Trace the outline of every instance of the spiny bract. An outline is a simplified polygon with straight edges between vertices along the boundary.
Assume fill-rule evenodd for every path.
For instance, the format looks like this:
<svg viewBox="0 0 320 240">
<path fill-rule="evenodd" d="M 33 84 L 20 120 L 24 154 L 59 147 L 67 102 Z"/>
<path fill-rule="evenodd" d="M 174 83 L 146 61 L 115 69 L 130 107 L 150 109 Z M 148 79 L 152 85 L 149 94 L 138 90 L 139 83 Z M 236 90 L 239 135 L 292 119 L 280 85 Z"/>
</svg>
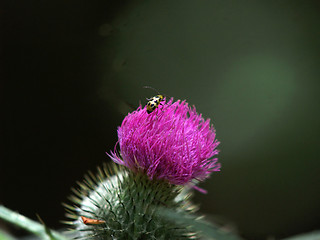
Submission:
<svg viewBox="0 0 320 240">
<path fill-rule="evenodd" d="M 74 234 L 75 238 L 88 239 L 110 239 L 115 240 L 130 239 L 134 240 L 143 239 L 193 239 L 197 238 L 197 233 L 190 226 L 180 225 L 166 219 L 158 214 L 158 207 L 163 207 L 182 212 L 193 212 L 196 210 L 189 200 L 191 195 L 186 187 L 173 185 L 166 181 L 150 180 L 146 175 L 133 173 L 120 166 L 113 164 L 113 171 L 105 165 L 103 169 L 98 168 L 98 174 L 96 177 L 90 172 L 83 183 L 79 183 L 80 189 L 77 190 L 73 189 L 75 195 L 70 198 L 77 206 L 65 205 L 69 210 L 68 217 L 73 220 L 67 223 L 70 224 L 75 228 Z M 85 225 L 80 216 L 105 221 L 105 223 L 96 225 Z"/>
</svg>

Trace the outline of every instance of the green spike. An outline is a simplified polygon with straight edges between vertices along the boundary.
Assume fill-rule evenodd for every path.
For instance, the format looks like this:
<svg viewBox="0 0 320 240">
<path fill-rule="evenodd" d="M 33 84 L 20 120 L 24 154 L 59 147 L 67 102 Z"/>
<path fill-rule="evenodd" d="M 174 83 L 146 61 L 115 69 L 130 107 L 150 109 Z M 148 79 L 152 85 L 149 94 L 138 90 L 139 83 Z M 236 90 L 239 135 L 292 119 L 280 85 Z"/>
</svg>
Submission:
<svg viewBox="0 0 320 240">
<path fill-rule="evenodd" d="M 189 212 L 193 210 L 193 205 L 189 200 L 192 194 L 184 189 L 182 186 L 175 186 L 163 180 L 151 180 L 144 174 L 131 172 L 125 168 L 114 164 L 108 167 L 105 163 L 98 171 L 97 176 L 90 172 L 86 175 L 84 181 L 78 183 L 80 190 L 72 189 L 74 195 L 70 198 L 78 207 L 73 206 L 68 204 L 64 204 L 67 212 L 67 217 L 72 220 L 77 219 L 73 224 L 77 233 L 77 237 L 81 239 L 169 239 L 193 239 L 199 235 L 187 225 L 179 224 L 169 220 L 158 214 L 158 207 L 162 207 L 169 208 L 175 211 Z M 89 218 L 102 220 L 106 223 L 94 225 L 86 225 L 81 221 L 79 221 L 81 215 Z M 67 224 L 71 224 L 68 220 Z"/>
</svg>

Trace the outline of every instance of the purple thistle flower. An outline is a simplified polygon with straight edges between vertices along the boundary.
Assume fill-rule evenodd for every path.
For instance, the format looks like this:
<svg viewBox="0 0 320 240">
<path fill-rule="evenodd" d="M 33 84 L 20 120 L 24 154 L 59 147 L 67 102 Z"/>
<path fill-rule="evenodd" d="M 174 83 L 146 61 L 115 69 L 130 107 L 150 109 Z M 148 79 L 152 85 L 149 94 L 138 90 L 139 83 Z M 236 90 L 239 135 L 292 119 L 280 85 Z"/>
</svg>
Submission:
<svg viewBox="0 0 320 240">
<path fill-rule="evenodd" d="M 204 120 L 201 114 L 197 114 L 195 107 L 189 107 L 187 102 L 179 100 L 175 102 L 171 98 L 167 103 L 163 102 L 156 110 L 148 114 L 145 107 L 139 106 L 137 110 L 127 115 L 118 129 L 118 142 L 120 146 L 120 157 L 117 153 L 116 150 L 109 155 L 114 162 L 123 165 L 136 172 L 142 172 L 148 175 L 149 179 L 167 179 L 171 184 L 180 185 L 184 185 L 189 183 L 193 180 L 200 181 L 208 177 L 211 172 L 220 170 L 220 163 L 217 163 L 218 159 L 213 157 L 219 152 L 216 148 L 219 144 L 219 141 L 215 139 L 215 130 L 210 123 L 210 119 Z"/>
</svg>

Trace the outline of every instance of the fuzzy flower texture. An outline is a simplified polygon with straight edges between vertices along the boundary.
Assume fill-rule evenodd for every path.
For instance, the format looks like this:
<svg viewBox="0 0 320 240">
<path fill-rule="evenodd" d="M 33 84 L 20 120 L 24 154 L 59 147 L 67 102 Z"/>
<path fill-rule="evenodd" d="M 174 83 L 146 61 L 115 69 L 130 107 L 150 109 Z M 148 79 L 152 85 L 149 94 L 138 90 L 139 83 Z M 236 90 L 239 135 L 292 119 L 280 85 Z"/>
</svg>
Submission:
<svg viewBox="0 0 320 240">
<path fill-rule="evenodd" d="M 174 102 L 171 98 L 168 102 L 163 101 L 160 106 L 148 115 L 146 108 L 141 106 L 135 111 L 127 115 L 118 129 L 118 141 L 120 148 L 120 154 L 115 150 L 109 155 L 114 162 L 125 166 L 135 172 L 141 172 L 147 174 L 150 179 L 163 179 L 172 184 L 179 185 L 185 185 L 201 181 L 208 177 L 211 172 L 220 170 L 220 164 L 216 162 L 218 159 L 214 157 L 219 151 L 215 148 L 220 144 L 216 137 L 215 130 L 210 123 L 210 119 L 204 120 L 201 114 L 197 113 L 195 107 L 190 107 L 186 101 L 179 101 Z"/>
</svg>

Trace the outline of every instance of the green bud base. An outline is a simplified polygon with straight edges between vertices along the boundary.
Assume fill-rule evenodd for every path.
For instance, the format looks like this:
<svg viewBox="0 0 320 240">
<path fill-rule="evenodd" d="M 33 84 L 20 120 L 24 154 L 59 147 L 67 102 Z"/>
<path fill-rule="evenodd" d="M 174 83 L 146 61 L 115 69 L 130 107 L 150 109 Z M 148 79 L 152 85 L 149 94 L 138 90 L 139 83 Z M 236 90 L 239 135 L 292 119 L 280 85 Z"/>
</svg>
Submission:
<svg viewBox="0 0 320 240">
<path fill-rule="evenodd" d="M 76 238 L 87 239 L 132 239 L 137 240 L 148 239 L 193 239 L 197 238 L 197 233 L 189 226 L 177 223 L 163 217 L 159 212 L 164 208 L 179 212 L 190 213 L 195 211 L 195 207 L 190 203 L 189 199 L 191 195 L 184 187 L 174 185 L 162 180 L 150 180 L 144 173 L 136 173 L 114 164 L 108 167 L 104 166 L 102 169 L 98 168 L 98 175 L 96 176 L 91 173 L 85 177 L 84 183 L 79 183 L 80 189 L 77 190 L 73 189 L 75 195 L 70 198 L 76 205 L 65 205 L 69 211 L 68 217 L 73 220 L 69 224 L 73 225 Z M 96 220 L 99 220 L 99 224 L 86 224 L 81 220 L 81 216 Z"/>
</svg>

